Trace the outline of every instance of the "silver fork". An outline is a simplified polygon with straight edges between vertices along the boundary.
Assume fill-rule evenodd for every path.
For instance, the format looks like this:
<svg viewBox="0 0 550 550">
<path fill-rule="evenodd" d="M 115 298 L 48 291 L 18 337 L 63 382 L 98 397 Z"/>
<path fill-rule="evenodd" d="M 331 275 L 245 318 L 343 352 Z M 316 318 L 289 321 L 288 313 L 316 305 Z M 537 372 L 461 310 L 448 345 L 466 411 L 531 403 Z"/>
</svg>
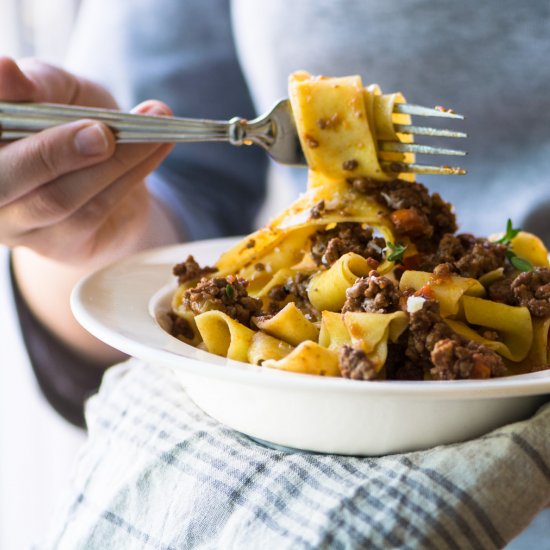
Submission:
<svg viewBox="0 0 550 550">
<path fill-rule="evenodd" d="M 305 166 L 306 162 L 300 143 L 289 101 L 283 98 L 269 112 L 252 120 L 235 117 L 228 121 L 198 119 L 125 113 L 114 110 L 41 103 L 22 103 L 0 102 L 0 141 L 11 141 L 27 137 L 47 128 L 83 118 L 102 121 L 112 129 L 119 143 L 160 142 L 200 142 L 209 141 L 228 142 L 233 145 L 259 145 L 277 162 L 288 165 Z M 466 173 L 462 168 L 444 165 L 440 166 L 386 161 L 381 159 L 384 170 L 396 173 L 409 172 L 420 174 L 439 174 L 458 175 Z M 406 152 L 433 155 L 466 155 L 464 151 L 391 141 L 379 141 L 379 152 Z M 396 104 L 393 112 L 417 116 L 426 116 L 462 119 L 461 115 L 442 109 L 432 109 L 410 104 Z M 395 130 L 400 133 L 425 136 L 437 136 L 458 138 L 467 137 L 465 133 L 443 129 L 411 125 L 396 125 Z"/>
</svg>

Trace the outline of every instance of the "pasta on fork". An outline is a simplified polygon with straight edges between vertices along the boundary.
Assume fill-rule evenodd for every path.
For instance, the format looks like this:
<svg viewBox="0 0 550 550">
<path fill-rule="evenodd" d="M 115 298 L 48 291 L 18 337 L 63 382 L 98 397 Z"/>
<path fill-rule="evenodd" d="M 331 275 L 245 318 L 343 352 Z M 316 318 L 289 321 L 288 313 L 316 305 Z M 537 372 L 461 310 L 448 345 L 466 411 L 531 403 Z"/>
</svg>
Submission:
<svg viewBox="0 0 550 550">
<path fill-rule="evenodd" d="M 491 239 L 458 233 L 452 206 L 415 181 L 414 173 L 399 173 L 399 166 L 415 162 L 407 147 L 384 150 L 385 141 L 411 143 L 411 135 L 395 132 L 411 122 L 395 105 L 406 102 L 401 94 L 383 94 L 377 86 L 364 87 L 359 76 L 337 78 L 315 77 L 301 71 L 290 76 L 289 95 L 300 139 L 309 166 L 307 191 L 265 227 L 248 236 L 222 255 L 214 267 L 201 268 L 192 256 L 174 267 L 179 284 L 172 301 L 171 333 L 183 341 L 227 358 L 291 372 L 365 380 L 389 379 L 436 380 L 495 377 L 545 368 L 549 362 L 548 333 L 550 326 L 550 271 L 547 249 L 537 236 L 515 229 L 510 221 L 505 233 Z"/>
</svg>

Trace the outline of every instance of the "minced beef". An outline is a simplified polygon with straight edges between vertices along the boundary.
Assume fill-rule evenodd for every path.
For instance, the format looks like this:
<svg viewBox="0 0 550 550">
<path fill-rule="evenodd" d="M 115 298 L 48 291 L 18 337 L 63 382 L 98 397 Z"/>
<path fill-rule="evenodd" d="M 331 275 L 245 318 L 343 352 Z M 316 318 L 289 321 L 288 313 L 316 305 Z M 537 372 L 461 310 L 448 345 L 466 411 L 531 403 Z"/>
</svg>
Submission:
<svg viewBox="0 0 550 550">
<path fill-rule="evenodd" d="M 340 348 L 339 355 L 339 365 L 340 371 L 343 377 L 355 380 L 373 380 L 376 376 L 375 364 L 369 359 L 363 350 L 356 349 L 348 345 L 345 345 Z"/>
<path fill-rule="evenodd" d="M 550 269 L 543 267 L 536 267 L 531 271 L 518 274 L 508 274 L 489 285 L 487 289 L 488 295 L 491 300 L 513 306 L 522 306 L 527 308 L 533 317 L 542 318 L 550 316 Z"/>
<path fill-rule="evenodd" d="M 496 243 L 484 238 L 477 238 L 470 234 L 461 234 L 457 235 L 445 234 L 442 238 L 435 253 L 423 256 L 418 269 L 431 272 L 436 266 L 444 263 L 448 264 L 450 271 L 464 277 L 478 278 L 487 273 L 504 266 L 506 261 L 506 245 Z"/>
<path fill-rule="evenodd" d="M 390 219 L 394 225 L 396 234 L 400 236 L 406 236 L 415 241 L 419 239 L 432 237 L 433 233 L 433 227 L 430 223 L 428 217 L 421 211 L 415 208 L 405 208 L 393 211 L 390 215 Z"/>
<path fill-rule="evenodd" d="M 189 255 L 185 261 L 177 264 L 173 268 L 173 273 L 178 279 L 178 284 L 182 284 L 197 279 L 199 279 L 209 274 L 216 272 L 217 268 L 208 266 L 206 267 L 201 267 L 196 261 L 192 255 Z"/>
<path fill-rule="evenodd" d="M 381 181 L 362 176 L 357 176 L 359 177 L 348 178 L 347 181 L 357 192 L 365 194 L 372 194 L 378 191 L 385 182 L 381 182 Z"/>
<path fill-rule="evenodd" d="M 439 304 L 434 300 L 426 300 L 419 311 L 411 313 L 407 345 L 405 356 L 413 365 L 422 366 L 424 371 L 429 371 L 433 377 L 440 380 L 477 377 L 492 377 L 501 376 L 506 373 L 506 368 L 501 357 L 493 351 L 482 345 L 471 341 L 453 331 L 442 319 L 439 312 Z"/>
<path fill-rule="evenodd" d="M 408 337 L 405 355 L 408 360 L 417 365 L 422 366 L 423 370 L 428 370 L 433 366 L 431 362 L 430 355 L 432 349 L 437 341 L 452 336 L 454 332 L 442 319 L 439 313 L 439 304 L 434 300 L 430 300 L 426 299 L 421 309 L 415 312 L 410 314 Z"/>
<path fill-rule="evenodd" d="M 311 252 L 313 258 L 317 265 L 323 265 L 329 267 L 334 263 L 343 255 L 349 252 L 353 252 L 366 258 L 371 259 L 376 262 L 372 267 L 376 267 L 383 259 L 383 251 L 386 245 L 385 240 L 380 237 L 374 237 L 373 232 L 371 228 L 363 228 L 361 223 L 347 222 L 337 224 L 333 229 L 317 231 L 312 237 Z"/>
<path fill-rule="evenodd" d="M 283 308 L 289 297 L 304 314 L 307 319 L 311 321 L 315 321 L 320 319 L 320 312 L 312 306 L 307 293 L 307 288 L 310 277 L 307 273 L 297 272 L 283 284 L 276 285 L 271 288 L 267 296 L 269 300 L 267 306 L 267 312 L 271 315 L 275 314 Z"/>
<path fill-rule="evenodd" d="M 482 379 L 505 375 L 506 368 L 500 356 L 482 344 L 461 338 L 448 338 L 437 341 L 430 355 L 434 366 L 430 372 L 434 378 L 442 380 L 469 379 Z"/>
<path fill-rule="evenodd" d="M 496 302 L 504 303 L 510 305 L 516 305 L 516 300 L 511 286 L 515 276 L 514 274 L 509 274 L 493 282 L 487 286 L 487 291 L 489 299 Z"/>
<path fill-rule="evenodd" d="M 224 278 L 203 278 L 196 286 L 185 291 L 183 298 L 183 307 L 197 314 L 212 310 L 220 310 L 244 325 L 250 326 L 251 317 L 261 314 L 262 301 L 247 295 L 248 280 L 230 275 Z"/>
<path fill-rule="evenodd" d="M 540 318 L 550 316 L 550 269 L 542 267 L 536 267 L 532 271 L 520 273 L 511 284 L 511 288 L 517 305 L 527 307 L 532 315 Z"/>
<path fill-rule="evenodd" d="M 384 313 L 390 313 L 398 310 L 399 308 L 401 293 L 392 280 L 386 277 L 381 276 L 375 271 L 371 271 L 367 277 L 362 277 L 356 280 L 355 284 L 346 290 L 346 301 L 342 309 L 342 314 L 348 311 L 357 312 Z"/>
<path fill-rule="evenodd" d="M 384 365 L 384 374 L 386 379 L 391 380 L 424 380 L 424 371 L 422 365 L 415 364 L 408 360 L 405 354 L 409 335 L 408 330 L 401 334 L 397 342 L 388 341 L 387 356 Z"/>
<path fill-rule="evenodd" d="M 451 205 L 443 200 L 437 192 L 431 195 L 426 187 L 419 183 L 406 181 L 398 179 L 378 185 L 374 181 L 358 178 L 349 178 L 349 182 L 355 190 L 373 196 L 379 203 L 384 205 L 392 211 L 390 215 L 395 227 L 396 235 L 400 237 L 406 236 L 410 238 L 422 252 L 435 250 L 439 241 L 444 234 L 455 232 L 457 228 L 456 221 Z"/>
<path fill-rule="evenodd" d="M 195 334 L 190 322 L 188 320 L 177 315 L 172 312 L 169 312 L 168 316 L 171 322 L 170 333 L 177 338 L 182 338 L 188 340 L 193 340 Z"/>
<path fill-rule="evenodd" d="M 321 218 L 325 210 L 325 201 L 321 200 L 312 207 L 310 211 L 310 218 L 315 219 Z"/>
</svg>

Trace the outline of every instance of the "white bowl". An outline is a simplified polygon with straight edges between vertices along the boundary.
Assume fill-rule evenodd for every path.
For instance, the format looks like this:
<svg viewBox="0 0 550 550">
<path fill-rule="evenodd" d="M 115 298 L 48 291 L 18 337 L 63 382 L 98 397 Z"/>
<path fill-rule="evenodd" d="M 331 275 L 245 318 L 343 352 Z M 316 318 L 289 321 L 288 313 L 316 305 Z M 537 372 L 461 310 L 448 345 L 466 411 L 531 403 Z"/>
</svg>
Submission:
<svg viewBox="0 0 550 550">
<path fill-rule="evenodd" d="M 377 455 L 422 449 L 474 438 L 502 425 L 528 417 L 550 397 L 550 371 L 487 380 L 435 381 L 428 382 L 396 381 L 365 382 L 282 372 L 225 359 L 187 345 L 162 330 L 162 320 L 169 308 L 171 294 L 175 288 L 175 279 L 171 274 L 173 265 L 192 254 L 201 265 L 210 265 L 236 240 L 220 239 L 166 247 L 137 255 L 103 269 L 82 280 L 73 291 L 72 305 L 75 316 L 87 330 L 108 344 L 138 358 L 172 368 L 194 402 L 212 417 L 241 432 L 273 444 L 310 451 L 351 455 Z"/>
</svg>

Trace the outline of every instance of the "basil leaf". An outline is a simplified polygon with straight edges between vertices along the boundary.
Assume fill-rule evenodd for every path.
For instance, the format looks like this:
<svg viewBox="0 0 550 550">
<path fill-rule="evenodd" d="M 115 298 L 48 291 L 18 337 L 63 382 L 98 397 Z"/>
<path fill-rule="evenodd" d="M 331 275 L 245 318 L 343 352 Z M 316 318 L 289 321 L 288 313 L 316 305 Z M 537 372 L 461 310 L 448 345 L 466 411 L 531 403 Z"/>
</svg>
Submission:
<svg viewBox="0 0 550 550">
<path fill-rule="evenodd" d="M 387 244 L 388 249 L 392 251 L 386 256 L 388 261 L 395 262 L 403 262 L 403 256 L 408 246 L 399 245 L 398 243 L 394 244 L 388 241 Z"/>
<path fill-rule="evenodd" d="M 503 236 L 495 242 L 499 244 L 510 244 L 513 239 L 522 230 L 513 227 L 512 220 L 509 218 L 507 221 L 506 230 Z"/>
<path fill-rule="evenodd" d="M 514 268 L 520 271 L 525 272 L 533 271 L 533 267 L 531 263 L 524 259 L 519 257 L 514 254 L 514 255 L 510 257 L 510 261 Z"/>
</svg>

